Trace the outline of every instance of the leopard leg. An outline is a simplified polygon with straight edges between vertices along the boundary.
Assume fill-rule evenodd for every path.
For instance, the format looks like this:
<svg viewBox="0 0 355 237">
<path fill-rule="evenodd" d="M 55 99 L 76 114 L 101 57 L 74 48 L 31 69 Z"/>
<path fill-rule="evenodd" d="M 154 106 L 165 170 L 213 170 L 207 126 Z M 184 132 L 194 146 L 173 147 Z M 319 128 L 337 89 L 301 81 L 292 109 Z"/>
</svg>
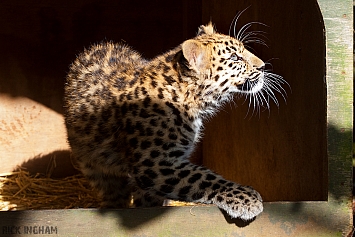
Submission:
<svg viewBox="0 0 355 237">
<path fill-rule="evenodd" d="M 101 208 L 126 208 L 130 206 L 131 198 L 131 187 L 128 185 L 131 179 L 127 176 L 120 176 L 113 174 L 102 172 L 101 170 L 87 169 L 82 169 L 83 173 L 87 178 L 92 186 L 97 190 L 101 199 L 102 199 L 101 204 Z"/>
<path fill-rule="evenodd" d="M 150 163 L 148 167 L 141 163 L 137 168 L 138 172 L 133 177 L 136 181 L 138 186 L 144 190 L 151 190 L 150 193 L 154 193 L 161 197 L 168 199 L 179 200 L 190 202 L 204 203 L 208 204 L 212 203 L 224 210 L 233 218 L 240 218 L 244 220 L 250 220 L 262 212 L 263 208 L 262 199 L 259 193 L 249 186 L 243 186 L 227 180 L 216 174 L 206 168 L 195 165 L 187 161 L 176 159 L 168 159 L 164 156 L 164 160 Z M 154 173 L 156 175 L 150 175 Z"/>
<path fill-rule="evenodd" d="M 165 202 L 165 197 L 160 196 L 156 194 L 153 190 L 144 190 L 138 187 L 133 191 L 132 196 L 133 194 L 133 206 L 136 207 L 146 207 L 163 206 L 164 200 Z"/>
</svg>

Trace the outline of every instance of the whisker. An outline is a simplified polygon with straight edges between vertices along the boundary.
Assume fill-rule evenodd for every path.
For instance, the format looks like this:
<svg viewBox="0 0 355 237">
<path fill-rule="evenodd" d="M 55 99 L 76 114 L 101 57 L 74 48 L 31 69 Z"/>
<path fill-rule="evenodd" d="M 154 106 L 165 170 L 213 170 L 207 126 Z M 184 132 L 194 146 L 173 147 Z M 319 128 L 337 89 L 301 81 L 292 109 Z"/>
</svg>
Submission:
<svg viewBox="0 0 355 237">
<path fill-rule="evenodd" d="M 270 61 L 273 60 L 279 60 L 279 58 L 272 58 L 270 59 L 264 62 L 266 63 L 264 64 L 268 63 L 268 65 Z M 271 65 L 271 64 L 270 63 L 270 65 Z"/>
<path fill-rule="evenodd" d="M 248 101 L 248 108 L 245 117 L 251 116 L 251 117 L 257 114 L 259 115 L 267 109 L 270 117 L 271 107 L 270 101 L 272 101 L 279 109 L 280 105 L 276 94 L 280 94 L 285 102 L 287 97 L 287 92 L 283 85 L 290 87 L 288 82 L 284 80 L 282 76 L 272 73 L 265 72 L 263 86 L 260 90 L 256 91 L 252 91 L 254 87 L 258 82 L 256 81 L 247 81 L 243 84 L 241 89 L 240 96 L 244 95 L 245 98 L 243 104 Z"/>
<path fill-rule="evenodd" d="M 250 51 L 252 51 L 256 52 L 253 47 L 252 47 L 249 45 L 244 45 L 244 47 Z"/>
<path fill-rule="evenodd" d="M 237 13 L 233 20 L 231 25 L 230 24 L 229 35 L 231 36 L 230 30 L 231 32 L 231 27 L 233 25 L 234 30 L 233 28 L 234 37 L 237 38 L 235 37 L 236 33 L 236 25 L 240 16 L 251 6 L 248 6 L 248 7 L 241 11 Z"/>
<path fill-rule="evenodd" d="M 243 42 L 244 41 L 240 40 L 242 37 L 250 27 L 254 24 L 260 25 L 268 27 L 266 24 L 259 22 L 250 22 L 246 24 L 242 27 L 241 28 L 238 33 L 235 37 L 237 39 Z M 260 32 L 257 34 L 262 35 L 264 34 L 260 33 L 263 31 L 250 31 L 253 32 Z"/>
<path fill-rule="evenodd" d="M 272 67 L 270 68 L 272 69 L 265 69 L 265 71 L 268 72 L 268 70 L 273 71 L 273 65 L 269 62 L 268 61 L 271 61 L 269 60 L 267 61 L 265 63 L 264 61 L 265 67 L 266 68 L 268 66 Z"/>
<path fill-rule="evenodd" d="M 235 35 L 235 38 L 241 41 L 242 41 L 241 38 L 241 37 L 245 32 L 245 31 L 249 29 L 253 23 L 254 22 L 250 22 L 241 27 L 237 35 Z"/>
<path fill-rule="evenodd" d="M 253 36 L 257 38 L 258 36 L 263 37 L 267 39 L 269 39 L 265 36 L 266 32 L 262 31 L 252 31 L 248 32 L 245 32 L 242 36 L 241 34 L 240 41 L 243 42 L 249 37 Z"/>
<path fill-rule="evenodd" d="M 236 23 L 239 18 L 241 14 L 240 15 L 239 11 L 233 19 L 230 25 L 229 30 L 229 36 L 231 36 L 231 31 L 233 25 L 234 31 L 234 35 L 235 33 Z"/>
<path fill-rule="evenodd" d="M 270 109 L 270 106 L 267 99 L 265 97 L 263 92 L 259 93 L 258 94 L 258 95 L 261 99 L 261 101 L 265 101 L 265 102 L 267 109 L 271 110 Z M 262 103 L 263 105 L 263 102 Z"/>
<path fill-rule="evenodd" d="M 263 45 L 269 48 L 269 47 L 266 43 L 266 42 L 262 40 L 256 39 L 255 40 L 249 39 L 250 40 L 243 41 L 243 44 L 255 43 Z"/>
<path fill-rule="evenodd" d="M 270 82 L 264 82 L 267 83 L 264 85 L 268 86 L 266 87 L 271 89 L 269 90 L 274 90 L 278 92 L 282 95 L 284 93 L 286 93 L 284 89 L 280 86 L 277 85 L 279 84 L 275 84 Z"/>
<path fill-rule="evenodd" d="M 243 104 L 247 103 L 248 106 L 245 118 L 249 116 L 259 115 L 267 109 L 270 114 L 271 108 L 271 103 L 273 103 L 279 108 L 280 104 L 278 98 L 282 97 L 286 103 L 287 93 L 285 85 L 291 89 L 291 88 L 288 82 L 284 80 L 282 76 L 272 73 L 273 69 L 273 65 L 269 62 L 278 58 L 271 58 L 265 62 L 266 69 L 264 71 L 264 79 L 262 87 L 257 91 L 254 90 L 255 86 L 260 87 L 259 82 L 246 80 L 235 97 L 236 98 L 244 97 Z M 255 25 L 270 27 L 263 23 L 255 21 L 244 24 L 237 32 L 237 24 L 240 17 L 250 6 L 236 14 L 231 23 L 229 29 L 229 35 L 235 38 L 245 45 L 243 47 L 254 50 L 249 44 L 259 44 L 268 47 L 267 43 L 268 41 L 267 32 L 260 30 L 250 30 Z"/>
<path fill-rule="evenodd" d="M 279 84 L 284 84 L 288 86 L 288 87 L 291 91 L 292 94 L 292 90 L 291 87 L 287 81 L 283 79 L 284 78 L 278 75 L 273 73 L 265 72 L 265 78 L 267 78 L 269 82 L 271 79 L 271 81 L 275 81 L 276 82 L 276 86 L 277 84 L 281 89 L 287 96 L 287 94 L 286 90 Z"/>
<path fill-rule="evenodd" d="M 273 100 L 277 107 L 279 107 L 279 103 L 276 96 L 273 91 L 269 88 L 267 88 L 266 90 L 265 88 L 265 92 L 269 95 L 269 99 L 270 98 Z"/>
</svg>

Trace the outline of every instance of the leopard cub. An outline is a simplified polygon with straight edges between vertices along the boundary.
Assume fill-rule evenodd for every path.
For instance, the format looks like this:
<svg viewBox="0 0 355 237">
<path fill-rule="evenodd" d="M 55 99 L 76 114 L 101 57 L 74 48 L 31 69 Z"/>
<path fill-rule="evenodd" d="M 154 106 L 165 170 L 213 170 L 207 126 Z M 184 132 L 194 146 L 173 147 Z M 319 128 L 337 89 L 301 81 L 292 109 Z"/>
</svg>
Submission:
<svg viewBox="0 0 355 237">
<path fill-rule="evenodd" d="M 190 163 L 188 159 L 200 137 L 203 118 L 216 112 L 219 107 L 237 93 L 246 95 L 259 104 L 268 104 L 269 97 L 276 101 L 272 88 L 281 91 L 282 77 L 266 71 L 264 62 L 247 50 L 241 41 L 234 37 L 216 33 L 211 23 L 200 27 L 197 36 L 184 42 L 175 48 L 150 60 L 146 60 L 129 47 L 122 44 L 102 43 L 94 46 L 80 54 L 70 67 L 65 88 L 65 119 L 70 146 L 82 172 L 102 197 L 102 207 L 106 208 L 129 207 L 133 196 L 134 206 L 151 206 L 162 205 L 165 199 L 169 199 L 208 204 L 212 203 L 225 210 L 231 217 L 249 221 L 263 211 L 262 197 L 252 187 L 244 186 L 227 180 L 206 168 Z"/>
</svg>

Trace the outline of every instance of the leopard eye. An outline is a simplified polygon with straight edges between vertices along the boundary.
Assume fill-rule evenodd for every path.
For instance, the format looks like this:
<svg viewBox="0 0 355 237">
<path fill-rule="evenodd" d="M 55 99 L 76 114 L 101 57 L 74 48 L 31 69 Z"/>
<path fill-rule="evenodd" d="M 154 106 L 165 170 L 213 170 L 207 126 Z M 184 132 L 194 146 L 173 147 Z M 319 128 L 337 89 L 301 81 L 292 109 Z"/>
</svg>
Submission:
<svg viewBox="0 0 355 237">
<path fill-rule="evenodd" d="M 244 59 L 242 57 L 237 55 L 236 53 L 232 53 L 230 57 L 230 60 L 236 61 L 240 61 Z"/>
</svg>

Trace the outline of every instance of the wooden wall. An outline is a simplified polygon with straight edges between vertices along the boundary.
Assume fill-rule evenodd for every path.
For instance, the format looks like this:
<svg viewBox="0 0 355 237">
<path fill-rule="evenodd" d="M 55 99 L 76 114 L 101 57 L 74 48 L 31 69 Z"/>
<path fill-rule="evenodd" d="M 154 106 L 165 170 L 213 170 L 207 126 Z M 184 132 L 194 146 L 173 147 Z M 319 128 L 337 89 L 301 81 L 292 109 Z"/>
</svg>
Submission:
<svg viewBox="0 0 355 237">
<path fill-rule="evenodd" d="M 237 10 L 242 10 L 249 7 L 241 17 L 239 23 L 239 27 L 251 21 L 261 22 L 269 26 L 265 27 L 260 26 L 253 29 L 265 31 L 269 47 L 253 45 L 257 55 L 265 61 L 272 63 L 274 72 L 283 76 L 286 81 L 290 84 L 290 88 L 284 86 L 287 93 L 286 102 L 278 95 L 279 107 L 271 101 L 271 109 L 259 114 L 253 114 L 253 110 L 249 108 L 249 102 L 243 98 L 235 101 L 235 105 L 226 106 L 224 110 L 207 124 L 205 138 L 203 142 L 203 163 L 230 179 L 243 184 L 251 185 L 260 191 L 266 201 L 327 200 L 327 151 L 326 128 L 326 92 L 325 69 L 325 42 L 322 19 L 316 1 L 262 1 L 258 0 L 240 1 L 227 0 L 222 4 L 218 1 L 203 1 L 203 22 L 211 18 L 219 29 L 223 32 L 228 32 L 229 25 Z"/>
<path fill-rule="evenodd" d="M 193 7 L 188 6 L 188 1 L 139 1 L 135 0 L 117 1 L 108 0 L 104 1 L 85 0 L 73 1 L 48 1 L 42 2 L 13 0 L 0 3 L 0 152 L 0 173 L 11 171 L 19 165 L 23 166 L 35 172 L 45 172 L 52 159 L 56 159 L 57 167 L 54 172 L 54 176 L 65 176 L 76 171 L 71 168 L 69 148 L 66 139 L 66 134 L 62 115 L 63 111 L 62 102 L 65 77 L 70 64 L 74 60 L 76 55 L 91 44 L 103 41 L 125 42 L 140 52 L 147 58 L 151 58 L 176 46 L 186 39 L 195 35 L 197 28 L 201 23 L 201 5 L 195 0 Z"/>
<path fill-rule="evenodd" d="M 325 200 L 327 196 L 326 106 L 325 65 L 325 50 L 322 19 L 315 1 L 303 0 L 287 1 L 247 0 L 239 1 L 225 0 L 222 5 L 218 0 L 178 1 L 71 1 L 63 2 L 49 1 L 38 3 L 17 0 L 1 4 L 0 16 L 0 122 L 0 172 L 10 171 L 20 164 L 45 170 L 51 157 L 68 161 L 69 154 L 62 114 L 62 102 L 64 78 L 70 63 L 83 48 L 102 40 L 125 41 L 148 58 L 165 51 L 194 36 L 199 25 L 212 19 L 218 31 L 227 34 L 231 21 L 237 12 L 250 6 L 237 23 L 239 27 L 250 21 L 259 21 L 270 26 L 253 28 L 265 31 L 269 48 L 251 44 L 259 58 L 272 63 L 274 72 L 283 76 L 292 88 L 287 88 L 287 103 L 279 96 L 280 107 L 271 102 L 271 110 L 254 115 L 248 109 L 248 103 L 241 99 L 225 107 L 220 114 L 207 123 L 204 139 L 195 157 L 195 162 L 200 163 L 237 182 L 253 186 L 260 191 L 266 201 L 295 200 Z M 71 162 L 65 162 L 57 167 L 57 176 L 66 175 Z"/>
</svg>

